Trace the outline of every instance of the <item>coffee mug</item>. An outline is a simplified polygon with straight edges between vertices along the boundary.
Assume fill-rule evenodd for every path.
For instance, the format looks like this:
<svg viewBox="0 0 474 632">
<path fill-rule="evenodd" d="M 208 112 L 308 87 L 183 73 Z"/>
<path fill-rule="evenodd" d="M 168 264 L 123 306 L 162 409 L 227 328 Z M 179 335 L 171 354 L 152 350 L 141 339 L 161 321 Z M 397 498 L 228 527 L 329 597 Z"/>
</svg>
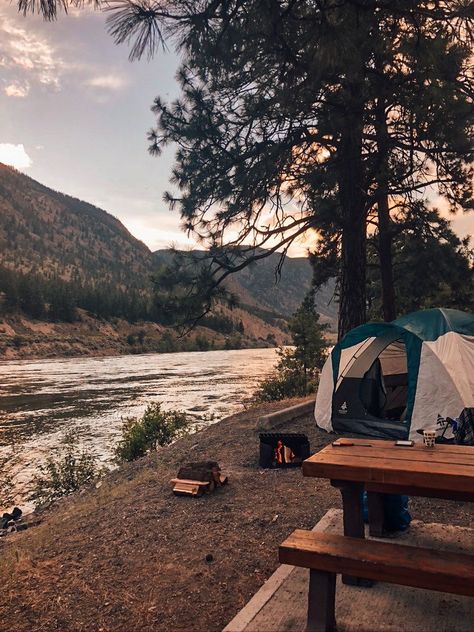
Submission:
<svg viewBox="0 0 474 632">
<path fill-rule="evenodd" d="M 431 448 L 435 446 L 436 431 L 434 430 L 424 430 L 423 433 L 423 437 L 424 445 L 427 447 Z"/>
</svg>

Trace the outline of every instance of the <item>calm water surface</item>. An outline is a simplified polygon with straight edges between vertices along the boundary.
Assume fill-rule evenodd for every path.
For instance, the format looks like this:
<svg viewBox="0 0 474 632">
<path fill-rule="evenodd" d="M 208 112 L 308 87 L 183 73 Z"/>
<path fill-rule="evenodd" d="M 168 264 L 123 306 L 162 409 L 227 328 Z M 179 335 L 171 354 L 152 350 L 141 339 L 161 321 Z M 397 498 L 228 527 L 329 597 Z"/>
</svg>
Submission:
<svg viewBox="0 0 474 632">
<path fill-rule="evenodd" d="M 30 482 L 38 466 L 49 454 L 54 454 L 67 430 L 77 431 L 82 443 L 94 452 L 103 462 L 110 462 L 124 417 L 141 415 L 147 404 L 153 401 L 162 402 L 163 408 L 183 410 L 194 416 L 199 424 L 211 423 L 241 409 L 243 401 L 250 396 L 258 382 L 270 373 L 277 360 L 275 349 L 253 349 L 249 350 L 137 355 L 100 358 L 80 358 L 0 362 L 0 491 L 2 479 L 13 484 L 17 502 L 23 502 Z"/>
</svg>

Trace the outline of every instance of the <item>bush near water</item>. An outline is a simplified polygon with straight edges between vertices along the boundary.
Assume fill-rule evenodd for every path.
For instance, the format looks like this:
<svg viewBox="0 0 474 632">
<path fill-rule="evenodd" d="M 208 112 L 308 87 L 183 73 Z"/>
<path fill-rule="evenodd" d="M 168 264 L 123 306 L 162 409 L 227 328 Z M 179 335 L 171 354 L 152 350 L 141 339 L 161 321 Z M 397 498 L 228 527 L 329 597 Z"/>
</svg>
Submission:
<svg viewBox="0 0 474 632">
<path fill-rule="evenodd" d="M 115 454 L 118 461 L 132 461 L 143 456 L 149 451 L 156 450 L 157 446 L 165 446 L 188 432 L 190 423 L 185 413 L 178 411 L 161 411 L 161 404 L 156 402 L 148 405 L 143 416 L 139 419 L 133 418 L 126 419 L 122 428 L 122 437 L 115 450 Z"/>
<path fill-rule="evenodd" d="M 98 465 L 96 456 L 88 450 L 79 447 L 79 438 L 76 432 L 66 432 L 59 450 L 59 454 L 56 458 L 48 457 L 45 464 L 39 468 L 39 473 L 33 478 L 33 489 L 29 496 L 29 500 L 33 501 L 38 505 L 51 503 L 61 497 L 74 492 L 91 483 L 104 472 Z"/>
<path fill-rule="evenodd" d="M 33 480 L 33 487 L 28 498 L 37 505 L 48 504 L 62 497 L 77 491 L 92 483 L 106 472 L 106 468 L 99 467 L 97 458 L 91 451 L 80 447 L 78 433 L 68 432 L 64 435 L 58 457 L 49 457 Z M 152 403 L 147 406 L 142 418 L 126 418 L 122 428 L 122 436 L 114 451 L 118 462 L 132 461 L 161 446 L 165 446 L 188 432 L 190 421 L 183 411 L 162 411 L 160 403 Z"/>
</svg>

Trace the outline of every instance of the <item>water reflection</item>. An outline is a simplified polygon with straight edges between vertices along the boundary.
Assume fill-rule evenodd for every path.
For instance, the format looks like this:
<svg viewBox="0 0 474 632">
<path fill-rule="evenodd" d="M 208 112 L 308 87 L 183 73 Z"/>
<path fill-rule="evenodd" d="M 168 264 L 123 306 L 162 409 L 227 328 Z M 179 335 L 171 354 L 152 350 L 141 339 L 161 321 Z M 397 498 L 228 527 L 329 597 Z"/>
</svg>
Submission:
<svg viewBox="0 0 474 632">
<path fill-rule="evenodd" d="M 161 401 L 164 408 L 184 410 L 198 417 L 220 419 L 242 408 L 242 403 L 253 391 L 257 382 L 270 372 L 276 361 L 274 349 L 249 350 L 137 355 L 100 358 L 76 358 L 55 360 L 12 361 L 0 363 L 0 476 L 13 478 L 16 490 L 22 496 L 38 464 L 57 447 L 65 430 L 71 429 L 78 432 L 82 442 L 94 451 L 101 460 L 110 461 L 123 418 L 142 414 L 147 404 L 152 401 Z"/>
</svg>

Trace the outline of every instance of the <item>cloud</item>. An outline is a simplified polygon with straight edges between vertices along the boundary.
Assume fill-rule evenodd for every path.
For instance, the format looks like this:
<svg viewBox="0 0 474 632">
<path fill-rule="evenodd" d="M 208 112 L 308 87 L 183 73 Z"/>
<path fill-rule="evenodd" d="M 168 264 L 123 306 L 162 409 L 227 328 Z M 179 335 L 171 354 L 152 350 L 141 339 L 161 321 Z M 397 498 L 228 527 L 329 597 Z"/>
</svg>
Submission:
<svg viewBox="0 0 474 632">
<path fill-rule="evenodd" d="M 5 86 L 4 90 L 6 95 L 10 97 L 23 98 L 28 96 L 30 89 L 30 84 L 26 81 L 16 81 L 16 80 Z"/>
<path fill-rule="evenodd" d="M 125 89 L 130 83 L 126 76 L 120 72 L 110 71 L 101 63 L 84 61 L 80 56 L 71 57 L 71 49 L 66 46 L 56 45 L 43 33 L 35 29 L 35 23 L 30 20 L 25 28 L 14 10 L 8 13 L 0 8 L 0 66 L 3 77 L 3 91 L 8 97 L 25 98 L 39 85 L 47 88 L 51 91 L 59 92 L 67 80 L 79 86 L 84 86 L 89 89 L 92 97 L 100 102 L 106 100 L 109 94 Z"/>
<path fill-rule="evenodd" d="M 107 74 L 93 77 L 85 81 L 85 85 L 90 87 L 102 89 L 106 90 L 117 91 L 122 89 L 127 86 L 128 83 L 126 79 L 116 74 Z"/>
<path fill-rule="evenodd" d="M 11 166 L 17 169 L 27 169 L 32 165 L 32 161 L 25 149 L 23 144 L 0 143 L 0 162 Z"/>
<path fill-rule="evenodd" d="M 7 69 L 26 73 L 40 83 L 56 90 L 60 90 L 60 80 L 65 64 L 54 48 L 47 39 L 33 32 L 31 28 L 27 30 L 17 25 L 3 13 L 0 13 L 0 66 Z"/>
</svg>

